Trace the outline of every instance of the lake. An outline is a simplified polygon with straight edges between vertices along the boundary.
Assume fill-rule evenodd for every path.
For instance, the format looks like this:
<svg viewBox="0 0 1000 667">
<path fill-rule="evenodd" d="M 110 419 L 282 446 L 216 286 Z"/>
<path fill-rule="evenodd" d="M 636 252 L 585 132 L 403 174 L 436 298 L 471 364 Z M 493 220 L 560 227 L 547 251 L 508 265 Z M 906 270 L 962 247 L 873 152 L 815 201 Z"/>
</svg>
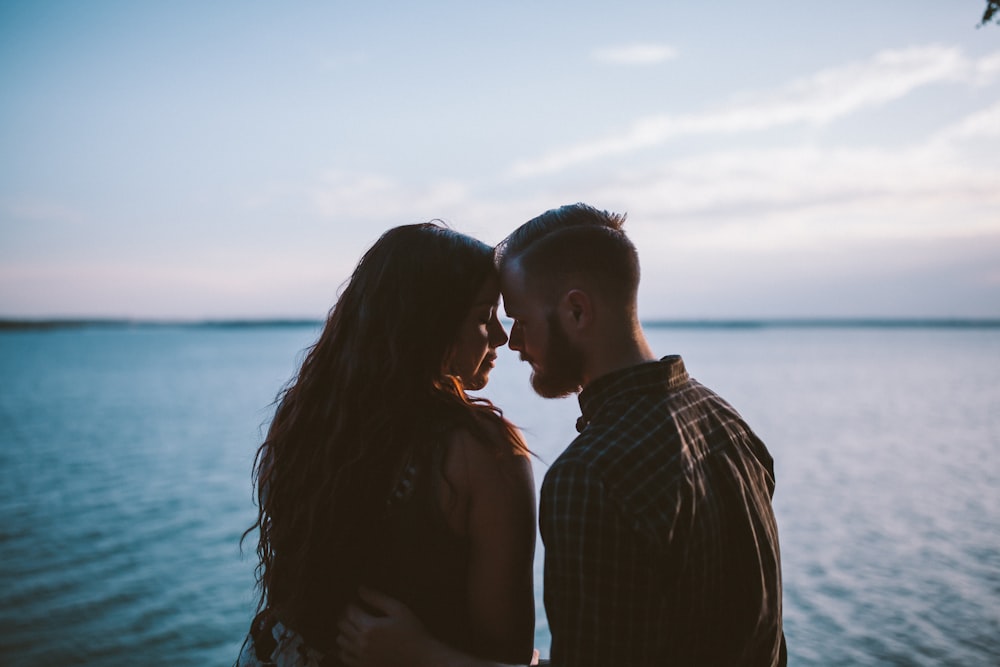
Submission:
<svg viewBox="0 0 1000 667">
<path fill-rule="evenodd" d="M 0 563 L 0 665 L 229 665 L 235 659 L 254 609 L 252 541 L 241 558 L 239 537 L 255 518 L 249 470 L 275 397 L 319 332 L 316 324 L 249 326 L 112 326 L 0 331 Z M 782 545 L 786 633 L 791 665 L 1000 665 L 1000 328 L 993 326 L 704 326 L 648 328 L 649 339 L 657 354 L 682 353 L 690 374 L 728 399 L 766 442 L 775 459 L 777 488 L 774 501 Z M 505 349 L 485 391 L 523 431 L 537 456 L 536 480 L 575 434 L 576 400 L 541 400 L 528 389 L 528 368 Z M 541 604 L 541 549 L 539 544 L 537 645 L 546 656 L 549 636 Z"/>
</svg>

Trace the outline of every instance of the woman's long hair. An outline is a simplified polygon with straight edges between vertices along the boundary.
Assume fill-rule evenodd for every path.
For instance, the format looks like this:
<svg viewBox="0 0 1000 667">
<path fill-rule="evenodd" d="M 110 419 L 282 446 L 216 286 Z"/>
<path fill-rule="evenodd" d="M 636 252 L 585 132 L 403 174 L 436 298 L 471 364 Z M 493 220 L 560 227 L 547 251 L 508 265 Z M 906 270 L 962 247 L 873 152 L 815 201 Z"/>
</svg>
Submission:
<svg viewBox="0 0 1000 667">
<path fill-rule="evenodd" d="M 490 246 L 432 222 L 389 229 L 363 256 L 333 309 L 319 338 L 308 353 L 296 378 L 278 397 L 278 406 L 266 437 L 257 452 L 254 470 L 259 518 L 243 537 L 259 530 L 257 580 L 260 591 L 258 610 L 266 608 L 318 646 L 329 645 L 338 611 L 355 595 L 366 544 L 384 509 L 400 464 L 410 450 L 430 441 L 445 421 L 486 435 L 487 442 L 507 441 L 517 451 L 525 446 L 497 408 L 484 399 L 469 400 L 457 379 L 447 376 L 445 366 L 459 327 L 486 279 L 496 273 Z"/>
</svg>

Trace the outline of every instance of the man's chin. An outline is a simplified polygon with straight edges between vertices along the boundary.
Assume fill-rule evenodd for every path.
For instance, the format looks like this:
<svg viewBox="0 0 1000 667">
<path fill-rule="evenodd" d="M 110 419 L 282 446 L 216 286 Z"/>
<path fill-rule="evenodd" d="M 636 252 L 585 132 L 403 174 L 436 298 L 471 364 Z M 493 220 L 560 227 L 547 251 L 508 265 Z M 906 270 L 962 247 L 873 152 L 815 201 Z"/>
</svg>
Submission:
<svg viewBox="0 0 1000 667">
<path fill-rule="evenodd" d="M 534 369 L 530 378 L 530 382 L 533 389 L 540 397 L 550 399 L 561 398 L 566 397 L 577 392 L 580 388 L 580 384 L 564 380 L 560 382 L 555 381 Z"/>
</svg>

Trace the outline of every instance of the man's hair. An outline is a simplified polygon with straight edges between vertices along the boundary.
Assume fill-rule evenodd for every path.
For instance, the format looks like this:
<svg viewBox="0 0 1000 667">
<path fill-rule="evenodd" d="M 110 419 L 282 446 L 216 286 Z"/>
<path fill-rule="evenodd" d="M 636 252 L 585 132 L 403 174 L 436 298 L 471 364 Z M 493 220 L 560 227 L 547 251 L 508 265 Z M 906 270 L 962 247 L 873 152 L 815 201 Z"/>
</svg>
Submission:
<svg viewBox="0 0 1000 667">
<path fill-rule="evenodd" d="M 602 292 L 622 305 L 634 305 L 640 274 L 637 251 L 623 229 L 627 215 L 602 211 L 581 202 L 552 209 L 523 224 L 496 247 L 497 265 L 502 269 L 509 262 L 518 260 L 529 282 L 542 282 L 540 286 L 555 287 L 560 278 L 572 276 L 583 278 L 591 288 Z"/>
</svg>

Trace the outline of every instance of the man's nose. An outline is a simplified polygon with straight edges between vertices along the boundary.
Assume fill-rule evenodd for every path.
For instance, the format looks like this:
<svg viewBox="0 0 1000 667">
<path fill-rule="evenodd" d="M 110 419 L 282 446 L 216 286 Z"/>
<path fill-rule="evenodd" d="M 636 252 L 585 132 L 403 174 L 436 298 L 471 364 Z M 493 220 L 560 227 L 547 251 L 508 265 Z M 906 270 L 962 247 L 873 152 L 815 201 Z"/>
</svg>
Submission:
<svg viewBox="0 0 1000 667">
<path fill-rule="evenodd" d="M 523 351 L 523 332 L 520 323 L 515 320 L 511 326 L 508 344 L 508 346 L 511 350 L 520 352 Z"/>
</svg>

